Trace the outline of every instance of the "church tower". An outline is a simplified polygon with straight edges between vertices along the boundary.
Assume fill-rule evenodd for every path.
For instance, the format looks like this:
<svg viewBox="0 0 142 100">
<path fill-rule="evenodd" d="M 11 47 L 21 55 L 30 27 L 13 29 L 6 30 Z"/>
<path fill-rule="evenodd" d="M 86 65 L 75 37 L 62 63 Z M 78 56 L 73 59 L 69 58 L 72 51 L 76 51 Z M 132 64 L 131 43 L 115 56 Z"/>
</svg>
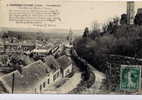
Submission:
<svg viewBox="0 0 142 100">
<path fill-rule="evenodd" d="M 72 35 L 73 37 L 73 33 L 71 29 L 70 28 L 67 38 L 67 40 L 71 46 L 73 39 Z"/>
<path fill-rule="evenodd" d="M 133 24 L 134 22 L 134 12 L 135 14 L 134 8 L 135 4 L 134 6 L 134 1 L 127 1 L 127 24 Z"/>
</svg>

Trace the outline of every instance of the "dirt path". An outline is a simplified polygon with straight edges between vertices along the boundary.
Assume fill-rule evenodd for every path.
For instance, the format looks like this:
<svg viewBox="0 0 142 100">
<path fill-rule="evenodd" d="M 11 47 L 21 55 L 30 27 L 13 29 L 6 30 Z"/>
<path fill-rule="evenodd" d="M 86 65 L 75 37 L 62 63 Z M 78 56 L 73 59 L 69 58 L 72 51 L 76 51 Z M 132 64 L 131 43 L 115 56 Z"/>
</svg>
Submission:
<svg viewBox="0 0 142 100">
<path fill-rule="evenodd" d="M 95 73 L 96 79 L 95 83 L 92 85 L 91 90 L 92 88 L 95 89 L 95 92 L 99 91 L 97 92 L 99 92 L 102 85 L 103 80 L 107 77 L 105 77 L 105 73 L 104 75 L 103 73 L 96 70 L 94 70 L 93 73 Z"/>
<path fill-rule="evenodd" d="M 105 74 L 102 74 L 104 73 L 97 71 L 99 70 L 96 70 L 94 66 L 90 65 L 86 60 L 78 56 L 78 55 L 75 49 L 73 49 L 72 52 L 73 57 L 75 61 L 77 61 L 78 66 L 82 65 L 83 66 L 85 67 L 79 67 L 82 68 L 88 68 L 89 70 L 90 71 L 94 73 L 95 77 L 95 81 L 93 85 L 89 88 L 86 89 L 81 92 L 83 94 L 100 93 L 99 92 L 101 91 L 101 87 L 103 84 L 103 80 L 106 79 Z M 79 62 L 81 63 L 78 63 Z"/>
<path fill-rule="evenodd" d="M 95 83 L 89 88 L 82 92 L 84 94 L 91 94 L 100 93 L 102 91 L 101 88 L 103 80 L 106 78 L 105 75 L 106 74 L 102 74 L 104 73 L 97 71 L 99 70 L 94 69 L 92 72 L 94 73 L 96 77 L 95 78 Z"/>
</svg>

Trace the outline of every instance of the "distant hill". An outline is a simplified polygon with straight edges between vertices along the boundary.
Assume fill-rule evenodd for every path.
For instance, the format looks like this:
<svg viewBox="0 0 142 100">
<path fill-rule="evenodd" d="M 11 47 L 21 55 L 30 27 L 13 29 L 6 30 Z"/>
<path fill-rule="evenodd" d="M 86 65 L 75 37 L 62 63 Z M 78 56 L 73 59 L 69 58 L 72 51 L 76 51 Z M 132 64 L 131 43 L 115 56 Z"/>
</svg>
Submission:
<svg viewBox="0 0 142 100">
<path fill-rule="evenodd" d="M 44 28 L 44 30 L 42 29 L 28 28 L 1 28 L 0 31 L 9 31 L 22 32 L 27 33 L 25 32 L 30 33 L 38 33 L 36 32 L 49 34 L 52 35 L 50 34 L 55 35 L 68 35 L 69 31 L 69 29 L 49 29 L 45 30 Z M 83 30 L 72 29 L 72 30 L 74 36 L 78 36 L 82 34 L 83 32 Z"/>
<path fill-rule="evenodd" d="M 66 38 L 69 34 L 69 29 L 53 29 L 43 30 L 39 29 L 41 30 L 37 29 L 33 29 L 29 28 L 30 29 L 26 28 L 2 28 L 0 29 L 1 33 L 0 31 L 1 35 L 0 33 L 1 36 L 3 32 L 4 32 L 8 33 L 6 32 L 11 31 L 10 33 L 13 33 L 11 32 L 15 33 L 19 33 L 20 34 L 21 33 L 26 34 L 23 36 L 28 37 L 26 36 L 30 37 L 33 37 L 35 33 L 36 36 L 40 36 L 39 35 L 44 37 L 55 38 L 61 38 L 59 39 L 64 38 Z M 81 35 L 82 35 L 83 31 L 81 30 L 72 30 L 73 34 L 73 37 L 77 37 Z M 29 35 L 26 35 L 27 33 Z"/>
</svg>

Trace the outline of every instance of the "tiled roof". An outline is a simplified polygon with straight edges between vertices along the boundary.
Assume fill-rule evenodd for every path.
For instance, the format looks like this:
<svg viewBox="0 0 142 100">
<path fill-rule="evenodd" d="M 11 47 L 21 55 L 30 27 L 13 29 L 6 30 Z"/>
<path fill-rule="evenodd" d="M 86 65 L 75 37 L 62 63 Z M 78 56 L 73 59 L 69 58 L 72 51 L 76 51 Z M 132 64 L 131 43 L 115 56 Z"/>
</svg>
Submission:
<svg viewBox="0 0 142 100">
<path fill-rule="evenodd" d="M 5 75 L 0 79 L 0 83 L 6 83 L 2 85 L 4 85 L 4 86 L 8 91 L 9 92 L 11 93 L 12 91 L 12 84 L 13 74 L 14 72 L 15 77 L 14 86 L 14 91 L 15 93 L 19 93 L 21 91 L 24 93 L 28 91 L 32 91 L 32 90 L 36 85 L 37 83 L 41 81 L 41 79 L 42 79 L 48 75 L 50 71 L 50 68 L 45 64 L 41 61 L 39 61 L 41 60 L 37 61 L 24 67 L 22 70 L 22 71 L 21 75 L 18 70 L 17 72 L 17 70 L 13 72 Z"/>
<path fill-rule="evenodd" d="M 54 57 L 50 55 L 51 56 L 46 57 L 45 59 L 45 63 L 49 66 L 51 70 L 55 72 L 57 69 L 60 69 L 60 65 L 59 64 Z"/>
<path fill-rule="evenodd" d="M 72 63 L 71 60 L 71 59 L 64 55 L 64 56 L 59 57 L 57 60 L 61 66 L 61 68 L 65 69 L 67 67 Z"/>
</svg>

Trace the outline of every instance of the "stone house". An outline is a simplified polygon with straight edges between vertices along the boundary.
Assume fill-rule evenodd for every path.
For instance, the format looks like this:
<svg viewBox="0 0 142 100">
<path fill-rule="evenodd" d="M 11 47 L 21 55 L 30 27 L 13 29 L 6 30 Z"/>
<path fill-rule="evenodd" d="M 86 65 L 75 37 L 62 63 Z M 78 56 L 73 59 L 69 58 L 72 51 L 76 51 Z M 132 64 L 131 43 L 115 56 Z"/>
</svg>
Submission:
<svg viewBox="0 0 142 100">
<path fill-rule="evenodd" d="M 47 87 L 44 86 L 44 82 L 47 82 L 48 84 L 48 80 L 45 80 L 49 77 L 50 79 L 50 70 L 49 66 L 48 66 L 41 61 L 39 61 L 41 60 L 37 61 L 24 67 L 23 69 L 22 67 L 22 73 L 21 73 L 17 70 L 8 74 L 5 75 L 0 78 L 0 92 L 3 93 L 3 92 L 6 93 L 13 93 L 11 92 L 16 93 L 40 93 L 42 91 L 42 87 L 45 88 Z"/>
<path fill-rule="evenodd" d="M 49 72 L 53 74 L 52 75 L 51 78 L 52 76 L 51 80 L 52 84 L 53 83 L 57 81 L 62 78 L 60 65 L 59 64 L 53 56 L 49 56 L 45 58 L 45 64 L 50 67 L 51 71 Z"/>
</svg>

